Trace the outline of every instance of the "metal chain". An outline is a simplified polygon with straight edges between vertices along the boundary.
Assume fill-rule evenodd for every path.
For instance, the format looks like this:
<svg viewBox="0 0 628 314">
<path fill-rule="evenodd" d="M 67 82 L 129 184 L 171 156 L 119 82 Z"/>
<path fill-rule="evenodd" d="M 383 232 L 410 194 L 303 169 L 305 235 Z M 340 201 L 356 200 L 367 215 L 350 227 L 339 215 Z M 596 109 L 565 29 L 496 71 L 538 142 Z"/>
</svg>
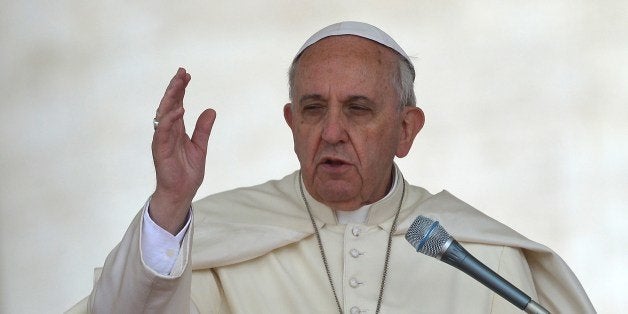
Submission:
<svg viewBox="0 0 628 314">
<path fill-rule="evenodd" d="M 322 259 L 327 275 L 335 300 L 338 309 L 340 314 L 343 314 L 343 311 L 336 293 L 335 287 L 333 283 L 330 271 L 326 257 L 323 247 L 319 232 L 312 214 L 310 208 L 309 203 L 308 203 L 303 190 L 303 185 L 301 181 L 300 172 L 299 173 L 299 182 L 300 192 L 308 213 L 317 239 L 320 252 Z"/>
<path fill-rule="evenodd" d="M 312 214 L 309 203 L 305 196 L 301 180 L 300 171 L 299 174 L 299 182 L 300 192 L 313 227 L 318 243 L 321 256 L 335 300 L 339 313 L 344 314 L 340 304 L 332 278 L 330 269 L 327 260 L 320 235 L 319 231 Z M 401 199 L 398 206 L 389 235 L 388 240 L 383 272 L 381 280 L 377 305 L 375 314 L 378 314 L 380 310 L 385 286 L 392 243 L 392 238 L 397 226 L 397 222 L 405 194 L 405 181 L 402 176 L 402 192 Z"/>
<path fill-rule="evenodd" d="M 378 297 L 378 301 L 375 314 L 378 314 L 380 310 L 382 302 L 386 279 L 387 275 L 390 256 L 392 244 L 392 238 L 395 231 L 396 231 L 398 218 L 401 208 L 405 194 L 405 181 L 402 176 L 402 194 L 394 220 L 390 230 L 387 247 L 384 268 L 381 280 L 379 296 Z"/>
</svg>

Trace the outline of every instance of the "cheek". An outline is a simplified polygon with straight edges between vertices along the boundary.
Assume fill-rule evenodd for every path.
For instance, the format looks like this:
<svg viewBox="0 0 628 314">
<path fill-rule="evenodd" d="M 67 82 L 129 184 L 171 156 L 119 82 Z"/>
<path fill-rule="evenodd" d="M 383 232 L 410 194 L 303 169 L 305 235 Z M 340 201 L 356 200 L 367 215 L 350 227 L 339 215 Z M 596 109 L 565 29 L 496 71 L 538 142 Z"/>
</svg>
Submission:
<svg viewBox="0 0 628 314">
<path fill-rule="evenodd" d="M 397 145 L 399 141 L 399 134 L 392 128 L 387 128 L 377 127 L 364 130 L 358 134 L 359 140 L 354 143 L 354 147 L 362 163 L 366 167 L 373 167 L 375 168 L 386 165 L 388 161 L 392 160 L 395 154 Z"/>
<path fill-rule="evenodd" d="M 302 166 L 307 166 L 307 164 L 311 163 L 315 155 L 316 149 L 316 143 L 315 138 L 312 131 L 300 128 L 293 133 L 296 153 L 299 160 L 302 164 Z"/>
</svg>

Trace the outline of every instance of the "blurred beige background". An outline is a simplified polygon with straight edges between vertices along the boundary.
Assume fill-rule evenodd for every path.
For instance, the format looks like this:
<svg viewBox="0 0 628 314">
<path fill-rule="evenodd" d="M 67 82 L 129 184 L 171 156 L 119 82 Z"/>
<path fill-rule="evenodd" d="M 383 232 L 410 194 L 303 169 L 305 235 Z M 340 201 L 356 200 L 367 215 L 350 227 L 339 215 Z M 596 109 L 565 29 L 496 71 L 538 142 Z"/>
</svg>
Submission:
<svg viewBox="0 0 628 314">
<path fill-rule="evenodd" d="M 207 105 L 216 109 L 219 115 L 210 142 L 207 176 L 198 196 L 278 178 L 298 167 L 289 132 L 280 111 L 287 100 L 286 72 L 292 57 L 304 40 L 321 27 L 344 19 L 369 22 L 390 33 L 415 60 L 418 100 L 428 119 L 409 157 L 398 162 L 409 181 L 435 192 L 445 189 L 534 240 L 552 247 L 571 265 L 600 313 L 617 313 L 626 309 L 628 196 L 628 2 L 616 1 L 364 1 L 330 2 L 324 1 L 172 2 L 3 1 L 0 5 L 0 150 L 0 211 L 0 313 L 59 313 L 90 293 L 93 268 L 101 265 L 155 185 L 149 144 L 152 136 L 151 118 L 168 81 L 179 65 L 186 67 L 193 77 L 186 97 L 188 127 Z"/>
</svg>

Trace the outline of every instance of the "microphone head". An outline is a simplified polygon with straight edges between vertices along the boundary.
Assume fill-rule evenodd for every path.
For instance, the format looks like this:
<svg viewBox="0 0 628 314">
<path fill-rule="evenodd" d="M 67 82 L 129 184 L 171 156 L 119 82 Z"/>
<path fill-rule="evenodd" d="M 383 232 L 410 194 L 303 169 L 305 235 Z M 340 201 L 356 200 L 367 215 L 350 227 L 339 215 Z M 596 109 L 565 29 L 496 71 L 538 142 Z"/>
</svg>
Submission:
<svg viewBox="0 0 628 314">
<path fill-rule="evenodd" d="M 452 238 L 438 222 L 426 217 L 419 215 L 411 225 L 408 230 L 405 237 L 408 242 L 414 247 L 416 251 L 439 259 L 448 247 L 448 243 Z"/>
</svg>

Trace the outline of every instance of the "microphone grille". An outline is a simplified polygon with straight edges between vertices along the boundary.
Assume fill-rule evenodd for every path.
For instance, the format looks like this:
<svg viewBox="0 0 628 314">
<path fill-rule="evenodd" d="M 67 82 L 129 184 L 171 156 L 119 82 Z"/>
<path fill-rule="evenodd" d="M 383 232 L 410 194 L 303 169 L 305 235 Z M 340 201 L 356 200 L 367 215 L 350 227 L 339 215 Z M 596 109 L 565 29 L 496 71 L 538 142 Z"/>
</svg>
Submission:
<svg viewBox="0 0 628 314">
<path fill-rule="evenodd" d="M 438 258 L 440 256 L 444 253 L 446 243 L 451 237 L 438 222 L 426 217 L 419 215 L 411 225 L 408 230 L 405 237 L 410 244 L 415 248 L 417 252 L 420 252 L 429 256 Z"/>
</svg>

